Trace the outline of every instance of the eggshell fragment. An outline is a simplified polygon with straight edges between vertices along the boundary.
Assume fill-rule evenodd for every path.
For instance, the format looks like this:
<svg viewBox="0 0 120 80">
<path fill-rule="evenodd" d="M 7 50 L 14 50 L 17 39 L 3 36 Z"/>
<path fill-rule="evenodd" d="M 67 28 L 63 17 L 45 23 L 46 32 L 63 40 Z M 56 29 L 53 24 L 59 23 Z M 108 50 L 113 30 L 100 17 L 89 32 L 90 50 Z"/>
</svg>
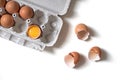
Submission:
<svg viewBox="0 0 120 80">
<path fill-rule="evenodd" d="M 11 14 L 16 13 L 18 13 L 20 8 L 20 6 L 18 2 L 11 0 L 13 1 L 9 1 L 6 5 L 5 8 L 7 12 Z"/>
<path fill-rule="evenodd" d="M 23 6 L 20 10 L 19 15 L 20 13 L 21 18 L 25 19 L 25 20 L 33 17 L 34 16 L 34 12 L 32 8 L 28 6 Z"/>
<path fill-rule="evenodd" d="M 65 56 L 64 60 L 66 65 L 69 67 L 73 68 L 79 63 L 80 59 L 80 54 L 77 52 L 73 52 L 69 53 L 69 54 Z"/>
<path fill-rule="evenodd" d="M 75 29 L 75 32 L 78 38 L 78 39 L 83 40 L 87 40 L 88 39 L 90 34 L 86 25 L 84 24 L 78 24 Z"/>
<path fill-rule="evenodd" d="M 0 7 L 4 7 L 6 3 L 6 0 L 0 0 Z"/>
<path fill-rule="evenodd" d="M 3 15 L 1 18 L 1 22 L 0 20 L 2 27 L 6 28 L 10 28 L 10 27 L 14 26 L 15 23 L 13 17 L 11 15 L 7 14 Z"/>
<path fill-rule="evenodd" d="M 88 58 L 93 61 L 100 61 L 101 59 L 101 55 L 102 53 L 100 48 L 96 46 L 94 47 L 92 47 L 89 52 Z"/>
</svg>

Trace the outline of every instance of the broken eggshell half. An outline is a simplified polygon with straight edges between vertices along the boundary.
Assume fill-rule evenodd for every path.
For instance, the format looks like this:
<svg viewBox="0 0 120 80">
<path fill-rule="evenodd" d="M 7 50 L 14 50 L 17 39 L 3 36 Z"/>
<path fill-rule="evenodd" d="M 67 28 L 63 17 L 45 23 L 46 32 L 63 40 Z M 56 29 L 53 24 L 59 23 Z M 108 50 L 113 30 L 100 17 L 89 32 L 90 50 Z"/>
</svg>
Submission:
<svg viewBox="0 0 120 80">
<path fill-rule="evenodd" d="M 80 59 L 80 54 L 77 52 L 73 52 L 69 53 L 69 54 L 65 56 L 64 60 L 66 65 L 69 67 L 73 68 L 79 63 Z"/>
<path fill-rule="evenodd" d="M 87 25 L 83 24 L 78 24 L 75 29 L 75 32 L 78 38 L 78 39 L 83 40 L 87 40 L 89 37 L 90 33 L 89 33 Z"/>
<path fill-rule="evenodd" d="M 89 52 L 88 56 L 89 60 L 94 61 L 96 62 L 101 60 L 101 56 L 102 52 L 100 48 L 96 46 L 94 47 L 92 47 Z"/>
</svg>

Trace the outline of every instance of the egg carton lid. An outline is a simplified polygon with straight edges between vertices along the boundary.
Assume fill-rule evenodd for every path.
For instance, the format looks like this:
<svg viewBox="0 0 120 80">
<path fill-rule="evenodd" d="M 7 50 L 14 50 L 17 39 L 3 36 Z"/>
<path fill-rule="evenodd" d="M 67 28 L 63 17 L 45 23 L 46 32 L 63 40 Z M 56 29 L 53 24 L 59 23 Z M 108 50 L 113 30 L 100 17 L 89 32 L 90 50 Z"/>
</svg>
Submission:
<svg viewBox="0 0 120 80">
<path fill-rule="evenodd" d="M 42 8 L 54 13 L 55 14 L 62 15 L 66 14 L 67 11 L 69 7 L 71 0 L 22 0 L 22 1 L 33 4 L 38 7 Z"/>
</svg>

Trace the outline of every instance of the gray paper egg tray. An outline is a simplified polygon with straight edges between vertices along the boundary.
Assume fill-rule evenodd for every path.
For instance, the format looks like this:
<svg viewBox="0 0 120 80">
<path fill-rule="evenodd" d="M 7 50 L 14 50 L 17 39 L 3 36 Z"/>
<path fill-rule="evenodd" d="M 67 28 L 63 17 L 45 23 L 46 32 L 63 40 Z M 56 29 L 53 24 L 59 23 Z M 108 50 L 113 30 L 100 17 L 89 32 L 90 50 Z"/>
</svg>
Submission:
<svg viewBox="0 0 120 80">
<path fill-rule="evenodd" d="M 57 15 L 62 15 L 66 13 L 69 6 L 71 0 L 14 0 L 16 1 L 21 5 L 19 6 L 27 5 L 31 7 L 32 9 L 33 7 L 34 13 L 34 17 L 30 19 L 24 20 L 20 18 L 18 13 L 16 13 L 12 14 L 13 17 L 16 23 L 15 22 L 15 26 L 12 27 L 7 29 L 8 28 L 2 28 L 4 27 L 0 26 L 0 37 L 7 39 L 21 45 L 25 46 L 38 50 L 43 51 L 46 46 L 53 46 L 57 40 L 58 37 L 63 24 L 63 23 L 62 19 Z M 30 38 L 26 35 L 26 31 L 27 31 L 29 25 L 31 25 L 32 24 L 36 24 L 40 26 L 42 30 L 43 33 L 42 37 L 39 38 L 34 40 Z"/>
</svg>

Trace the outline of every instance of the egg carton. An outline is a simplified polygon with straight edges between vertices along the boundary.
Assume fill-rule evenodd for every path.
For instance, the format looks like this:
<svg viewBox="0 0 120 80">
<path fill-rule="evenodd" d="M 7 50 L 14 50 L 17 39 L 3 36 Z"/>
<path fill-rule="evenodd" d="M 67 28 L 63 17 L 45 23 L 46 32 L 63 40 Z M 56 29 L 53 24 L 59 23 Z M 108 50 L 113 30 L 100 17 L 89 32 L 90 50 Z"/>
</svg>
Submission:
<svg viewBox="0 0 120 80">
<path fill-rule="evenodd" d="M 16 1 L 21 5 L 19 6 L 27 5 L 31 7 L 34 11 L 34 17 L 26 20 L 21 19 L 18 13 L 11 14 L 14 19 L 16 23 L 14 24 L 16 25 L 10 28 L 5 28 L 1 26 L 0 27 L 0 37 L 7 39 L 21 45 L 25 46 L 38 50 L 43 51 L 47 45 L 47 47 L 53 46 L 56 42 L 57 40 L 62 27 L 63 23 L 62 19 L 57 15 L 64 15 L 67 11 L 69 7 L 70 2 L 72 1 L 70 0 L 34 0 L 36 1 L 32 0 L 14 0 Z M 42 30 L 43 33 L 42 37 L 39 38 L 34 40 L 28 37 L 26 33 L 27 29 L 28 31 L 28 26 L 32 24 L 36 24 L 39 25 Z M 4 9 L 1 8 L 0 10 L 0 14 L 4 13 Z"/>
</svg>

